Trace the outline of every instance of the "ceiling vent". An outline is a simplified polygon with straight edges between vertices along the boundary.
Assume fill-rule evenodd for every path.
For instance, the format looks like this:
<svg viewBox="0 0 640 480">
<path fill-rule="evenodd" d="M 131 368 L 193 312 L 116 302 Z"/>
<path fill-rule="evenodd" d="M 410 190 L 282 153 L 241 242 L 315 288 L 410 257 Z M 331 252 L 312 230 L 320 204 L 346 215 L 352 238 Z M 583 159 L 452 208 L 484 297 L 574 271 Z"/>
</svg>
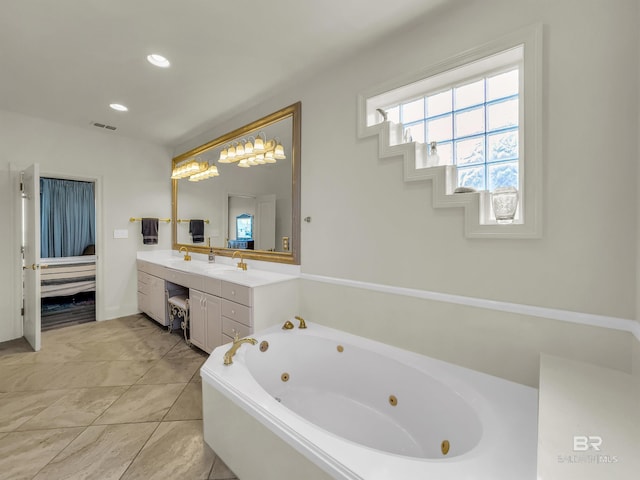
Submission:
<svg viewBox="0 0 640 480">
<path fill-rule="evenodd" d="M 90 124 L 96 127 L 114 131 L 118 128 L 117 127 L 109 125 L 103 124 L 104 123 L 95 122 L 91 121 Z"/>
</svg>

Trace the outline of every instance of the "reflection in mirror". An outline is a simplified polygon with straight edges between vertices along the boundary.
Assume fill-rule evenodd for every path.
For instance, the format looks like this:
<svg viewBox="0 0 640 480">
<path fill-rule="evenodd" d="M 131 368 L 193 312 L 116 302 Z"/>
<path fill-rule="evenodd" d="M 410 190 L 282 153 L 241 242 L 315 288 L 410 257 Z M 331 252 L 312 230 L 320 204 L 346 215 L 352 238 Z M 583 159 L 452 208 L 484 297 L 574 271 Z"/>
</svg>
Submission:
<svg viewBox="0 0 640 480">
<path fill-rule="evenodd" d="M 299 264 L 300 160 L 299 156 L 300 120 L 300 102 L 232 132 L 173 159 L 174 174 L 181 166 L 196 163 L 203 169 L 216 170 L 218 175 L 197 182 L 192 177 L 173 178 L 173 249 L 187 246 L 192 251 L 208 252 L 211 246 L 218 255 L 231 255 L 234 250 L 246 249 L 245 258 Z M 261 140 L 267 145 L 263 155 L 244 155 L 243 159 L 231 158 L 231 153 L 237 151 L 239 146 L 258 145 Z"/>
</svg>

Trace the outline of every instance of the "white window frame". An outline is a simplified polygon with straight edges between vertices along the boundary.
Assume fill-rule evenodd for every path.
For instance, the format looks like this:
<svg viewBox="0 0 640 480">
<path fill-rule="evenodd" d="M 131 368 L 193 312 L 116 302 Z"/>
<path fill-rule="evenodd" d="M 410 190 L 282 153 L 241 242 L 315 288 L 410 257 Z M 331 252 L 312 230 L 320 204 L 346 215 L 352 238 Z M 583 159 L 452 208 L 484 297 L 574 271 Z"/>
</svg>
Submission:
<svg viewBox="0 0 640 480">
<path fill-rule="evenodd" d="M 403 156 L 405 161 L 405 181 L 431 180 L 434 184 L 433 207 L 465 207 L 465 235 L 471 238 L 538 238 L 542 236 L 542 202 L 543 180 L 542 137 L 542 92 L 543 25 L 535 25 L 518 31 L 484 45 L 477 47 L 412 74 L 391 80 L 358 95 L 358 138 L 364 138 L 375 135 L 379 136 L 379 157 Z M 416 168 L 416 143 L 402 143 L 402 126 L 383 121 L 375 109 L 448 86 L 458 84 L 465 79 L 484 74 L 509 62 L 509 51 L 518 56 L 518 49 L 522 49 L 522 59 L 511 60 L 511 64 L 519 62 L 520 69 L 519 150 L 520 200 L 518 220 L 512 224 L 497 224 L 492 216 L 489 192 L 484 191 L 471 194 L 454 194 L 457 178 L 455 166 Z M 491 58 L 500 59 L 497 65 L 491 67 Z"/>
</svg>

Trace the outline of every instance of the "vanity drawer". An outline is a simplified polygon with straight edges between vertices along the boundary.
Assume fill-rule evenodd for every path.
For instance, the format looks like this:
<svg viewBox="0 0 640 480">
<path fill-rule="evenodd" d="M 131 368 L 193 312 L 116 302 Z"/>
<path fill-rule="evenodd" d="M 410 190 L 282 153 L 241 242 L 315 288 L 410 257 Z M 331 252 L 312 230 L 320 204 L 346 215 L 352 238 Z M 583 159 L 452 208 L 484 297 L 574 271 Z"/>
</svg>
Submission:
<svg viewBox="0 0 640 480">
<path fill-rule="evenodd" d="M 250 287 L 240 285 L 224 281 L 222 281 L 221 286 L 221 296 L 229 300 L 240 303 L 247 306 L 252 306 L 252 292 Z"/>
<path fill-rule="evenodd" d="M 138 286 L 138 293 L 143 295 L 147 295 L 150 293 L 151 287 L 150 283 L 139 283 Z"/>
<path fill-rule="evenodd" d="M 249 307 L 224 299 L 223 298 L 221 312 L 223 317 L 226 317 L 235 321 L 243 324 L 247 326 L 252 326 L 251 315 L 251 310 Z"/>
<path fill-rule="evenodd" d="M 141 284 L 146 285 L 150 284 L 151 282 L 151 276 L 148 274 L 140 270 L 138 270 L 138 286 L 140 291 L 140 288 Z"/>
<path fill-rule="evenodd" d="M 223 316 L 222 321 L 222 333 L 229 336 L 230 338 L 234 338 L 234 330 L 238 333 L 240 338 L 246 337 L 252 333 L 251 328 L 241 323 L 235 321 L 229 318 Z"/>
<path fill-rule="evenodd" d="M 137 260 L 138 269 L 148 274 L 153 275 L 159 277 L 164 277 L 165 273 L 165 267 L 141 260 Z"/>
<path fill-rule="evenodd" d="M 221 295 L 221 280 L 210 277 L 203 277 L 203 281 L 204 285 L 203 287 L 203 291 L 209 294 L 220 297 Z"/>
<path fill-rule="evenodd" d="M 202 291 L 204 284 L 204 279 L 202 276 L 194 274 L 182 272 L 170 269 L 166 269 L 166 274 L 164 278 L 172 283 L 183 286 L 187 288 L 191 288 Z"/>
</svg>

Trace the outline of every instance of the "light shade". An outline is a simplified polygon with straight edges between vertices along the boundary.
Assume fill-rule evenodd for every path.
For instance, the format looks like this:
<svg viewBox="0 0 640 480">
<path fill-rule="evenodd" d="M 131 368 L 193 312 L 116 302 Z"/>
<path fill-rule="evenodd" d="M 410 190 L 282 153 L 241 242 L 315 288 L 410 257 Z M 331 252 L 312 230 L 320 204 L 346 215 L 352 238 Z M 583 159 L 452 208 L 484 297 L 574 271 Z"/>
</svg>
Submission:
<svg viewBox="0 0 640 480">
<path fill-rule="evenodd" d="M 282 160 L 286 159 L 286 157 L 284 153 L 284 149 L 282 145 L 278 142 L 274 150 L 274 158 L 278 160 Z"/>
<path fill-rule="evenodd" d="M 264 153 L 265 149 L 265 140 L 264 140 L 259 133 L 254 142 L 253 149 L 253 153 Z M 264 136 L 264 133 L 261 134 Z"/>
</svg>

